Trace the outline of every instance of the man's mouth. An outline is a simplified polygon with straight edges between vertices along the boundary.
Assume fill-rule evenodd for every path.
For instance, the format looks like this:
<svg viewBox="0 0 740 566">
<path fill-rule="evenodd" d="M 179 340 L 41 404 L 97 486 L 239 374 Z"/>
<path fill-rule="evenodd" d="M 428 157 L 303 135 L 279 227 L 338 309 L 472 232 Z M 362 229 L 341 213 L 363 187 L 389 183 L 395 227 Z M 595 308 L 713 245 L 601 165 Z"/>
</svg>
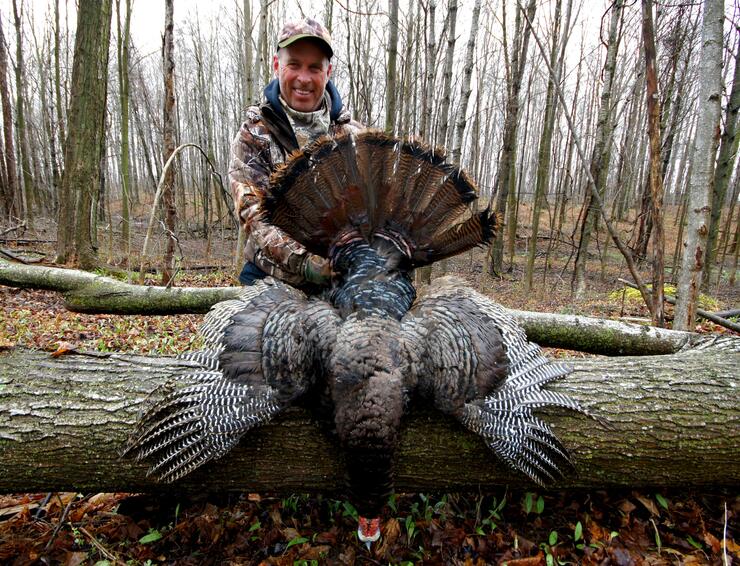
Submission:
<svg viewBox="0 0 740 566">
<path fill-rule="evenodd" d="M 308 90 L 298 89 L 294 89 L 294 93 L 300 96 L 310 96 L 312 92 L 313 91 Z"/>
</svg>

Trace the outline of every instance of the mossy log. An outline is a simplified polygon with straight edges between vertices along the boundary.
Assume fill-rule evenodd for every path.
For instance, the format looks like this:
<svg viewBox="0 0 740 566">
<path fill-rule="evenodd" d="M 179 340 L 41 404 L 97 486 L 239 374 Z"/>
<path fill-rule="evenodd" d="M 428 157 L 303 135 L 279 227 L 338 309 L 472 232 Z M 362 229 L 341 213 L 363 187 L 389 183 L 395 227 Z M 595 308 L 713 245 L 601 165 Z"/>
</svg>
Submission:
<svg viewBox="0 0 740 566">
<path fill-rule="evenodd" d="M 43 352 L 16 349 L 0 353 L 0 492 L 55 491 L 217 491 L 232 490 L 269 493 L 316 492 L 341 493 L 345 468 L 336 442 L 305 409 L 292 409 L 268 425 L 247 434 L 235 451 L 169 486 L 159 485 L 146 476 L 146 465 L 119 458 L 119 453 L 140 411 L 153 401 L 152 391 L 176 374 L 186 371 L 193 364 L 175 359 L 126 355 L 67 355 L 56 359 Z M 740 339 L 724 338 L 709 346 L 667 356 L 573 359 L 574 373 L 552 387 L 573 396 L 610 426 L 606 427 L 583 415 L 557 411 L 544 414 L 573 456 L 578 474 L 561 481 L 560 487 L 604 488 L 608 487 L 740 485 L 740 397 L 738 390 Z M 425 408 L 415 408 L 405 420 L 397 454 L 396 481 L 398 491 L 446 491 L 492 489 L 503 484 L 528 485 L 523 478 L 500 465 L 481 440 L 451 420 Z"/>
<path fill-rule="evenodd" d="M 171 288 L 137 285 L 83 271 L 51 267 L 22 265 L 0 259 L 0 284 L 20 288 L 34 288 L 58 291 L 63 294 L 66 307 L 75 312 L 133 315 L 158 315 L 196 313 L 204 313 L 217 302 L 233 298 L 238 291 L 239 287 L 201 288 Z M 696 333 L 682 332 L 576 315 L 563 315 L 510 310 L 512 314 L 525 329 L 529 339 L 542 345 L 605 355 L 654 355 L 674 353 L 702 342 L 707 338 Z"/>
</svg>

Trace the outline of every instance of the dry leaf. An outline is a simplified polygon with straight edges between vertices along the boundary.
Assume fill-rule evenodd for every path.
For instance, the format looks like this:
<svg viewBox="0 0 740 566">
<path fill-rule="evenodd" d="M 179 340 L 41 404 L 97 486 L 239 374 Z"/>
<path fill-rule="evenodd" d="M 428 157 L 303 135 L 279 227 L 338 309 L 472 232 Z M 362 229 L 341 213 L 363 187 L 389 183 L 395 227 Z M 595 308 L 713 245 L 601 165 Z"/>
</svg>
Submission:
<svg viewBox="0 0 740 566">
<path fill-rule="evenodd" d="M 57 348 L 51 355 L 52 357 L 57 358 L 63 355 L 76 352 L 77 346 L 69 342 L 62 341 L 58 343 Z"/>
</svg>

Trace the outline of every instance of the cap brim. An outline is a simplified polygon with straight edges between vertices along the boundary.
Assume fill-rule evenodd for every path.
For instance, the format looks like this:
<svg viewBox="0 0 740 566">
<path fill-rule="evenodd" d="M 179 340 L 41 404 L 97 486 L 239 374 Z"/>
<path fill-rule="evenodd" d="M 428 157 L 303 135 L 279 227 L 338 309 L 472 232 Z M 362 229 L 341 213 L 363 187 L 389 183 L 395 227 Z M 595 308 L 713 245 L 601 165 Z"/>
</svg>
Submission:
<svg viewBox="0 0 740 566">
<path fill-rule="evenodd" d="M 316 35 L 308 34 L 297 34 L 283 41 L 278 43 L 278 48 L 285 48 L 299 40 L 304 39 L 311 39 L 315 40 L 320 43 L 330 57 L 334 56 L 333 55 L 333 51 L 330 45 L 322 38 Z"/>
</svg>

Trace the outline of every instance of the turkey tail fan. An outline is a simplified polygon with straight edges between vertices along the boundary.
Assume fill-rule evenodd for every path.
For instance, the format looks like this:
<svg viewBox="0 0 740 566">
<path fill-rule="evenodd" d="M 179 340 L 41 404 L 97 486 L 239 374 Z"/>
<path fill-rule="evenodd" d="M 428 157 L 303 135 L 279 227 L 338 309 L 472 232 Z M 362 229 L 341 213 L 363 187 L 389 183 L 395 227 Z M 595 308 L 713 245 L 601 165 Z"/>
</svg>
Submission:
<svg viewBox="0 0 740 566">
<path fill-rule="evenodd" d="M 309 303 L 301 292 L 281 283 L 267 279 L 241 289 L 238 299 L 217 303 L 206 316 L 200 330 L 205 342 L 205 350 L 184 354 L 180 359 L 197 366 L 187 373 L 178 376 L 154 392 L 153 396 L 160 399 L 141 417 L 124 450 L 124 455 L 131 455 L 137 460 L 146 459 L 152 463 L 149 473 L 166 482 L 175 481 L 204 464 L 227 453 L 247 431 L 268 421 L 311 388 L 322 341 L 332 340 L 332 313 L 319 302 Z M 314 339 L 304 337 L 308 332 Z"/>
<path fill-rule="evenodd" d="M 415 141 L 397 139 L 376 130 L 333 138 L 323 138 L 294 153 L 273 175 L 261 205 L 267 221 L 279 227 L 314 253 L 328 257 L 332 246 L 345 234 L 358 234 L 371 245 L 380 245 L 390 239 L 417 265 L 423 265 L 461 252 L 491 240 L 498 226 L 497 217 L 489 211 L 475 212 L 472 206 L 477 197 L 475 185 L 465 172 L 446 162 L 442 151 Z"/>
</svg>

